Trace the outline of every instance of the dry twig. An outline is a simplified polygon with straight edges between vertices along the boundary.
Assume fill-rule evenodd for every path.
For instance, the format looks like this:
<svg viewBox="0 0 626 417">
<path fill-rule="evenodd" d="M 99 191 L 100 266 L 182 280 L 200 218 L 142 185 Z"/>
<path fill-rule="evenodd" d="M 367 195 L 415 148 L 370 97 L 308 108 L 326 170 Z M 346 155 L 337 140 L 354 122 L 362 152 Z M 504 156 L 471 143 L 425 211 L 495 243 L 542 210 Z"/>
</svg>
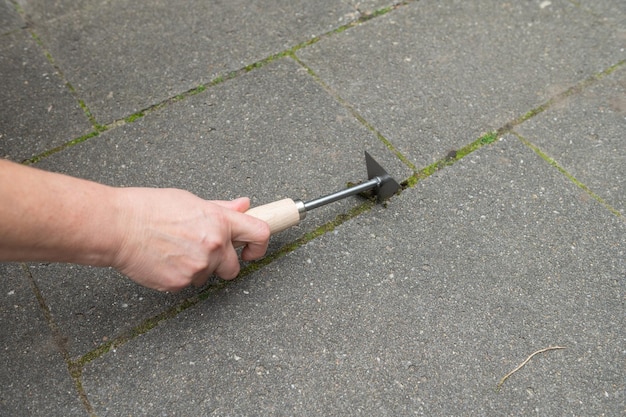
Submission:
<svg viewBox="0 0 626 417">
<path fill-rule="evenodd" d="M 552 350 L 565 349 L 565 347 L 557 346 L 552 347 L 548 347 L 537 351 L 531 354 L 529 357 L 513 370 L 507 374 L 501 379 L 497 385 L 496 390 L 498 391 L 506 380 L 512 375 L 519 370 L 524 366 L 537 354 Z"/>
</svg>

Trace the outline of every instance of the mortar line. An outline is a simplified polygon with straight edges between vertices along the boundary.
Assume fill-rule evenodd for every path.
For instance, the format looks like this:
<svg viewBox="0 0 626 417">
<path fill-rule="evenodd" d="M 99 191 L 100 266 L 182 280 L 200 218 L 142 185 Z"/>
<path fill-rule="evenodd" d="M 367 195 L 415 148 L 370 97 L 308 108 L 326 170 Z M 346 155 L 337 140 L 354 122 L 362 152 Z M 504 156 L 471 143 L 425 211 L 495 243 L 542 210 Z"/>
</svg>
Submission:
<svg viewBox="0 0 626 417">
<path fill-rule="evenodd" d="M 104 126 L 100 125 L 95 118 L 86 103 L 79 97 L 78 93 L 71 83 L 67 79 L 64 73 L 51 54 L 40 36 L 36 33 L 34 29 L 30 28 L 27 30 L 35 42 L 39 47 L 61 81 L 65 86 L 75 100 L 92 127 L 97 131 L 104 131 Z M 24 20 L 27 21 L 27 19 L 24 15 Z"/>
<path fill-rule="evenodd" d="M 510 133 L 517 137 L 521 142 L 532 150 L 546 162 L 551 166 L 555 168 L 569 180 L 584 191 L 608 210 L 617 217 L 622 218 L 621 212 L 616 209 L 598 195 L 593 192 L 587 185 L 577 179 L 563 167 L 553 158 L 550 156 L 539 147 L 517 132 L 511 129 Z"/>
<path fill-rule="evenodd" d="M 64 74 L 56 64 L 53 57 L 45 47 L 42 40 L 38 37 L 34 31 L 30 30 L 31 35 L 36 41 L 67 87 L 79 103 L 94 128 L 94 131 L 71 140 L 61 145 L 45 151 L 21 162 L 28 165 L 36 163 L 42 159 L 89 139 L 98 136 L 98 134 L 136 121 L 151 113 L 205 91 L 210 88 L 262 67 L 278 59 L 294 55 L 296 51 L 316 43 L 321 40 L 362 24 L 396 9 L 419 0 L 405 0 L 384 8 L 376 10 L 369 14 L 362 14 L 356 19 L 329 31 L 321 34 L 241 68 L 218 75 L 211 80 L 176 95 L 164 99 L 158 103 L 150 105 L 143 109 L 106 124 L 99 124 L 85 103 L 79 96 L 75 89 L 65 78 Z M 27 22 L 24 11 L 20 11 L 23 18 Z"/>
<path fill-rule="evenodd" d="M 378 129 L 356 110 L 354 106 L 342 97 L 341 97 L 339 93 L 327 84 L 320 76 L 301 60 L 296 55 L 294 50 L 289 56 L 307 71 L 307 72 L 329 95 L 343 107 L 364 126 L 371 132 L 375 134 L 379 141 L 399 159 L 400 161 L 414 172 L 416 172 L 416 166 L 391 143 Z"/>
<path fill-rule="evenodd" d="M 37 284 L 27 264 L 23 263 L 20 265 L 27 277 L 45 320 L 52 334 L 57 349 L 62 356 L 67 368 L 67 370 L 73 382 L 79 398 L 81 402 L 90 416 L 95 417 L 94 409 L 90 403 L 82 385 L 81 377 L 82 369 L 76 367 L 72 361 L 69 352 L 67 348 L 65 339 L 59 327 L 56 323 L 42 293 Z"/>
<path fill-rule="evenodd" d="M 518 125 L 545 111 L 573 95 L 580 93 L 587 88 L 626 65 L 626 60 L 621 60 L 598 73 L 592 75 L 575 84 L 564 91 L 550 98 L 545 102 L 521 116 L 506 124 L 502 129 L 511 130 Z"/>
</svg>

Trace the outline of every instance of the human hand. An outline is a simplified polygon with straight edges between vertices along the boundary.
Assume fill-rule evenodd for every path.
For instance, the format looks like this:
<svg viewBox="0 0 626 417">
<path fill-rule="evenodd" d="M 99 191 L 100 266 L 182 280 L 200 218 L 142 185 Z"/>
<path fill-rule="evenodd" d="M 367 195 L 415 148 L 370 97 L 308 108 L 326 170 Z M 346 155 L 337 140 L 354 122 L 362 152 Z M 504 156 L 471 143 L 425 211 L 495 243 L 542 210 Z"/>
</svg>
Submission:
<svg viewBox="0 0 626 417">
<path fill-rule="evenodd" d="M 241 254 L 242 259 L 248 261 L 262 257 L 267 249 L 270 232 L 267 223 L 242 213 L 250 207 L 249 199 L 243 198 L 227 201 L 206 201 L 186 191 L 174 189 L 116 188 L 120 216 L 117 222 L 120 239 L 112 264 L 118 270 L 143 286 L 163 291 L 176 291 L 191 285 L 202 286 L 212 274 L 225 279 L 234 279 L 240 271 L 239 260 L 233 242 L 245 245 Z"/>
</svg>

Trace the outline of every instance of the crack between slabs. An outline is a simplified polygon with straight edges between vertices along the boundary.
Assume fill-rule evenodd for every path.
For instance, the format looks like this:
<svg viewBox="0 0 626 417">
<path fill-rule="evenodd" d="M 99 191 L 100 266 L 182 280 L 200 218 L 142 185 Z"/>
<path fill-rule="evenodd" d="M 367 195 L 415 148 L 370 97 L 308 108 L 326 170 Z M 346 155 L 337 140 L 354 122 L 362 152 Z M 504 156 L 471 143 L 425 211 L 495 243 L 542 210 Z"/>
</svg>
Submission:
<svg viewBox="0 0 626 417">
<path fill-rule="evenodd" d="M 71 83 L 67 79 L 63 71 L 57 64 L 54 58 L 46 46 L 42 38 L 31 28 L 28 31 L 35 42 L 39 47 L 50 64 L 54 69 L 58 76 L 77 103 L 92 126 L 97 131 L 101 131 L 106 130 L 104 126 L 99 124 L 86 104 L 79 96 L 78 93 Z M 26 17 L 24 17 L 25 21 Z"/>
<path fill-rule="evenodd" d="M 532 150 L 546 162 L 551 166 L 556 169 L 569 180 L 602 205 L 614 215 L 620 218 L 623 218 L 621 212 L 616 209 L 603 199 L 592 191 L 587 185 L 578 180 L 555 160 L 537 146 L 517 132 L 512 130 L 510 133 L 518 138 L 521 142 Z"/>
<path fill-rule="evenodd" d="M 417 0 L 407 0 L 372 12 L 366 15 L 362 15 L 355 20 L 277 53 L 239 69 L 230 71 L 224 74 L 219 75 L 212 80 L 196 87 L 161 101 L 129 115 L 106 124 L 99 124 L 84 101 L 79 96 L 76 90 L 66 79 L 62 71 L 58 66 L 42 40 L 32 29 L 28 29 L 31 35 L 79 105 L 94 128 L 94 131 L 56 147 L 45 151 L 22 162 L 26 164 L 33 164 L 49 156 L 81 142 L 99 135 L 101 133 L 136 121 L 151 113 L 167 107 L 172 104 L 186 99 L 197 94 L 201 93 L 210 88 L 236 78 L 251 71 L 261 68 L 278 59 L 286 57 L 294 57 L 296 51 L 316 43 L 325 38 L 344 32 L 344 31 L 416 1 Z M 25 13 L 20 9 L 20 14 L 28 26 L 32 26 L 27 20 Z"/>
<path fill-rule="evenodd" d="M 74 384 L 79 399 L 91 417 L 95 416 L 93 408 L 89 401 L 82 385 L 81 375 L 82 369 L 75 362 L 71 360 L 69 352 L 66 345 L 67 341 L 55 321 L 47 304 L 43 295 L 40 290 L 29 269 L 26 263 L 22 263 L 21 266 L 28 279 L 32 290 L 39 305 L 40 309 L 51 332 L 58 350 L 63 358 L 70 376 Z"/>
<path fill-rule="evenodd" d="M 307 71 L 307 72 L 328 94 L 351 114 L 364 126 L 370 131 L 375 134 L 379 141 L 399 159 L 404 164 L 414 172 L 416 171 L 415 165 L 406 158 L 401 152 L 397 150 L 393 144 L 364 117 L 357 111 L 355 107 L 346 100 L 340 96 L 338 92 L 331 88 L 328 84 L 323 81 L 319 75 L 315 73 L 312 69 L 296 56 L 295 51 L 293 51 L 288 55 Z"/>
<path fill-rule="evenodd" d="M 19 16 L 21 17 L 25 25 L 23 29 L 27 31 L 55 71 L 60 80 L 65 86 L 71 95 L 75 100 L 92 126 L 97 131 L 103 131 L 103 126 L 98 123 L 90 110 L 84 101 L 79 97 L 78 93 L 71 83 L 66 78 L 63 71 L 57 64 L 42 38 L 37 33 L 33 28 L 35 26 L 18 2 L 10 0 L 10 2 Z"/>
</svg>

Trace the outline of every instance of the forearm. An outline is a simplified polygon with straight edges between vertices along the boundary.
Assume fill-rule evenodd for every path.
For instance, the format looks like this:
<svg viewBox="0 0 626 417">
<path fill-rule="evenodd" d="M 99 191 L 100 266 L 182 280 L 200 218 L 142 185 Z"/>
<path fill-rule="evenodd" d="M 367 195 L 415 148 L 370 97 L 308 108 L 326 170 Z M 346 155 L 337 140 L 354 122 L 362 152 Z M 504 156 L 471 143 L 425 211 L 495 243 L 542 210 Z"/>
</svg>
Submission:
<svg viewBox="0 0 626 417">
<path fill-rule="evenodd" d="M 117 210 L 114 188 L 93 182 L 31 168 L 0 159 L 0 260 L 23 261 L 54 261 L 105 266 L 110 265 L 114 256 L 115 240 L 119 231 L 117 227 Z"/>
</svg>

